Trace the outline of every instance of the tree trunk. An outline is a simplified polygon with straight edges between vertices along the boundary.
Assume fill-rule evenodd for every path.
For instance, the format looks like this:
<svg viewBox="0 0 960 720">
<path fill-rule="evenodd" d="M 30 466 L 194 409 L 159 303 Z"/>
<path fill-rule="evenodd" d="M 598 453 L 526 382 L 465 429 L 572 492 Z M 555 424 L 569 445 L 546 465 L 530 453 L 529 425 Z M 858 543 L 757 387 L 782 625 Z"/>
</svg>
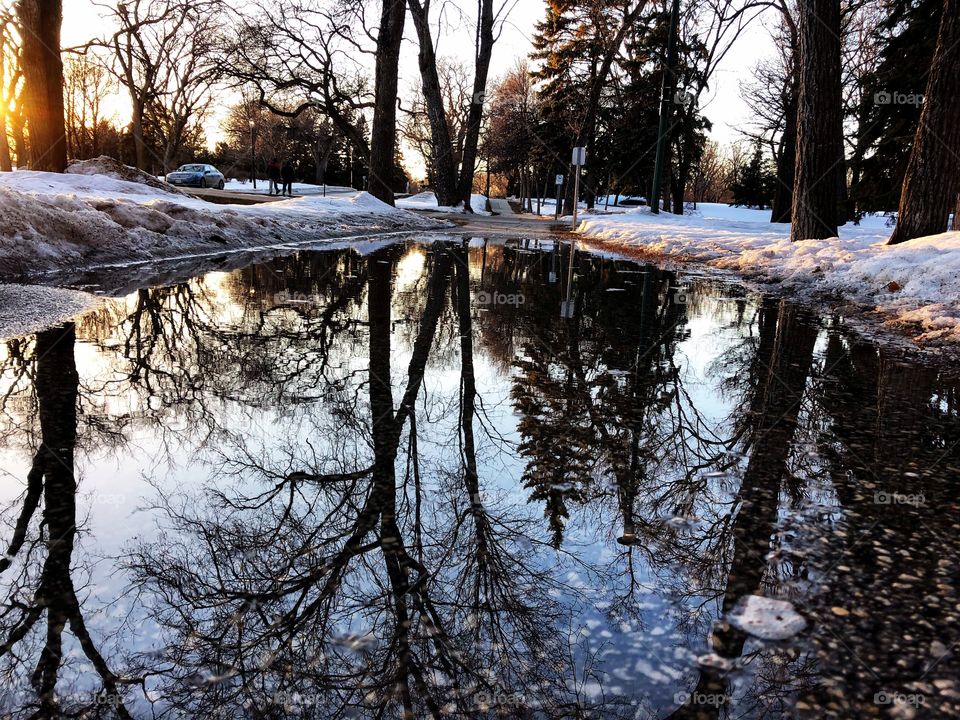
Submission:
<svg viewBox="0 0 960 720">
<path fill-rule="evenodd" d="M 837 142 L 842 136 L 840 0 L 801 0 L 799 7 L 800 54 L 796 165 L 792 218 L 791 241 L 833 237 L 837 235 L 837 205 L 838 171 Z"/>
<path fill-rule="evenodd" d="M 12 171 L 12 160 L 7 128 L 7 116 L 8 108 L 2 107 L 0 110 L 0 172 L 8 172 Z M 5 47 L 0 42 L 0 78 L 7 78 L 6 56 Z M 0 91 L 5 91 L 5 88 L 0 87 Z M 3 25 L 0 25 L 0 30 L 2 30 Z M 1 98 L 0 102 L 4 102 Z"/>
<path fill-rule="evenodd" d="M 678 164 L 677 171 L 670 184 L 671 188 L 673 209 L 673 215 L 684 215 L 684 204 L 686 187 L 689 181 L 690 167 L 689 161 L 684 161 Z"/>
<path fill-rule="evenodd" d="M 461 200 L 458 188 L 457 171 L 453 150 L 452 140 L 444 106 L 443 91 L 439 77 L 428 15 L 429 3 L 421 4 L 420 0 L 408 0 L 411 13 L 418 37 L 419 47 L 418 59 L 424 97 L 431 131 L 431 143 L 434 189 L 439 206 L 456 206 Z"/>
<path fill-rule="evenodd" d="M 785 105 L 785 122 L 781 145 L 776 171 L 776 185 L 772 208 L 771 223 L 790 223 L 792 218 L 793 188 L 796 167 L 797 119 L 797 105 L 796 90 L 792 89 Z"/>
<path fill-rule="evenodd" d="M 954 210 L 954 214 L 952 228 L 953 231 L 960 231 L 960 194 L 958 194 L 957 199 L 956 205 Z"/>
<path fill-rule="evenodd" d="M 18 0 L 17 11 L 22 30 L 22 58 L 24 82 L 24 106 L 29 133 L 29 159 L 31 168 L 38 171 L 63 172 L 67 166 L 67 155 L 64 111 L 63 68 L 60 56 L 60 39 L 62 20 L 62 0 Z"/>
<path fill-rule="evenodd" d="M 143 170 L 147 170 L 146 147 L 143 129 L 143 109 L 139 108 L 134 98 L 134 108 L 132 120 L 132 128 L 135 150 L 135 160 L 137 168 Z"/>
<path fill-rule="evenodd" d="M 12 160 L 11 153 L 7 131 L 6 115 L 0 114 L 0 172 L 12 172 Z"/>
<path fill-rule="evenodd" d="M 406 13 L 405 4 L 387 0 L 383 0 L 380 26 L 377 43 L 375 78 L 375 104 L 370 145 L 368 190 L 373 196 L 390 205 L 396 204 L 391 182 L 394 172 L 396 153 L 396 126 L 399 58 Z"/>
<path fill-rule="evenodd" d="M 494 21 L 493 0 L 482 0 L 481 12 L 478 29 L 479 42 L 478 46 L 473 91 L 464 142 L 459 183 L 459 195 L 463 202 L 466 212 L 472 212 L 471 200 L 474 175 L 477 163 L 478 147 L 484 108 L 485 96 L 494 41 L 493 27 Z"/>
<path fill-rule="evenodd" d="M 945 0 L 937 46 L 932 62 L 921 114 L 905 176 L 896 227 L 889 243 L 896 244 L 916 238 L 945 232 L 950 210 L 956 201 L 960 178 L 956 171 L 957 159 L 960 153 L 960 74 L 956 71 L 960 60 L 960 0 Z"/>
<path fill-rule="evenodd" d="M 13 131 L 16 155 L 18 169 L 26 169 L 28 162 L 26 140 L 24 127 L 21 114 L 21 118 L 14 124 Z"/>
</svg>

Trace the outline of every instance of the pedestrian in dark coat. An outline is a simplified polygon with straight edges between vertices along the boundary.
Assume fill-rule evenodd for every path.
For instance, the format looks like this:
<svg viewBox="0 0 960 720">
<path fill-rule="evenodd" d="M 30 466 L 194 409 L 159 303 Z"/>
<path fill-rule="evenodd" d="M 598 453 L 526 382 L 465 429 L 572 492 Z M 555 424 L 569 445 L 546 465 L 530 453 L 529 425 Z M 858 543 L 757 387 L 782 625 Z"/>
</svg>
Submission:
<svg viewBox="0 0 960 720">
<path fill-rule="evenodd" d="M 280 162 L 275 157 L 267 166 L 268 175 L 270 182 L 269 191 L 269 195 L 281 195 L 281 182 L 282 170 Z"/>
<path fill-rule="evenodd" d="M 293 196 L 292 188 L 295 175 L 295 172 L 293 167 L 289 160 L 284 162 L 281 171 L 281 175 L 283 183 L 283 189 L 282 194 L 286 195 Z"/>
</svg>

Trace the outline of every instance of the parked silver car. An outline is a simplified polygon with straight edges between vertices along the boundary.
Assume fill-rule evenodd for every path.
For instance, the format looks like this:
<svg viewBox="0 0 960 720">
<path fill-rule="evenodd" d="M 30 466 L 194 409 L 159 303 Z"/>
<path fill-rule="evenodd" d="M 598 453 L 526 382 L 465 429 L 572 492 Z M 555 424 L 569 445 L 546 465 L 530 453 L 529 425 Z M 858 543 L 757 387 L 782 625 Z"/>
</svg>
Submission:
<svg viewBox="0 0 960 720">
<path fill-rule="evenodd" d="M 172 185 L 205 188 L 225 189 L 225 176 L 214 167 L 206 164 L 186 164 L 166 176 L 166 182 Z"/>
</svg>

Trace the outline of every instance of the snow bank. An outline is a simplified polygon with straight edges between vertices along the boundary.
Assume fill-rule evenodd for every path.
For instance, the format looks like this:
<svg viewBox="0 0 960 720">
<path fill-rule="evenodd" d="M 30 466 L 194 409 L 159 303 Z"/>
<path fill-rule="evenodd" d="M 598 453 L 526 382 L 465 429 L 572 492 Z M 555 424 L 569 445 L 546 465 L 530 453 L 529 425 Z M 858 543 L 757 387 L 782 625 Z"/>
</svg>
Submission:
<svg viewBox="0 0 960 720">
<path fill-rule="evenodd" d="M 95 175 L 102 175 L 110 178 L 148 185 L 153 188 L 158 189 L 170 194 L 183 195 L 182 191 L 175 187 L 168 184 L 161 179 L 136 168 L 122 164 L 117 160 L 108 156 L 101 156 L 94 159 L 78 161 L 73 161 L 67 169 L 65 173 L 90 176 Z"/>
<path fill-rule="evenodd" d="M 214 205 L 182 193 L 130 168 L 101 160 L 72 166 L 70 175 L 24 171 L 0 174 L 0 272 L 6 275 L 176 257 L 196 252 L 228 251 L 279 243 L 300 243 L 348 235 L 371 234 L 409 229 L 437 229 L 437 222 L 388 206 L 365 193 L 347 197 L 301 197 L 275 203 L 250 206 Z M 127 178 L 115 177 L 127 172 Z"/>
<path fill-rule="evenodd" d="M 404 209 L 413 210 L 427 210 L 444 213 L 462 213 L 464 209 L 462 203 L 456 207 L 444 206 L 439 206 L 435 194 L 431 192 L 424 192 L 407 198 L 397 200 L 397 206 Z M 475 194 L 471 196 L 471 208 L 475 214 L 487 216 L 492 215 L 487 209 L 487 196 Z"/>
<path fill-rule="evenodd" d="M 698 210 L 682 217 L 666 213 L 653 215 L 644 207 L 621 215 L 585 216 L 578 230 L 586 237 L 655 254 L 699 261 L 769 283 L 776 283 L 805 299 L 829 299 L 856 303 L 883 314 L 891 325 L 920 328 L 915 341 L 960 341 L 960 232 L 946 233 L 895 246 L 884 245 L 891 232 L 884 217 L 868 217 L 858 226 L 843 226 L 839 238 L 790 243 L 788 225 L 769 223 L 769 212 L 703 203 Z"/>
</svg>

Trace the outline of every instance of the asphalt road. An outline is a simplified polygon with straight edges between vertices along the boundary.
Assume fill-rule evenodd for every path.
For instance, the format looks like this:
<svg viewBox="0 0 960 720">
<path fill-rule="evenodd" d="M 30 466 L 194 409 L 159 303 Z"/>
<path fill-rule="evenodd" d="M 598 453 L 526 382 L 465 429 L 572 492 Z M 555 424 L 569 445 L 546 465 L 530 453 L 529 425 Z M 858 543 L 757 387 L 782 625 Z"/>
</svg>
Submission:
<svg viewBox="0 0 960 720">
<path fill-rule="evenodd" d="M 280 202 L 288 198 L 266 195 L 268 194 L 227 190 L 221 190 L 206 188 L 183 188 L 185 192 L 212 203 L 221 204 L 228 204 L 251 205 Z M 349 189 L 328 187 L 327 197 L 347 197 L 357 192 Z M 310 192 L 310 196 L 320 196 L 322 192 Z M 294 197 L 299 196 L 295 193 Z"/>
</svg>

